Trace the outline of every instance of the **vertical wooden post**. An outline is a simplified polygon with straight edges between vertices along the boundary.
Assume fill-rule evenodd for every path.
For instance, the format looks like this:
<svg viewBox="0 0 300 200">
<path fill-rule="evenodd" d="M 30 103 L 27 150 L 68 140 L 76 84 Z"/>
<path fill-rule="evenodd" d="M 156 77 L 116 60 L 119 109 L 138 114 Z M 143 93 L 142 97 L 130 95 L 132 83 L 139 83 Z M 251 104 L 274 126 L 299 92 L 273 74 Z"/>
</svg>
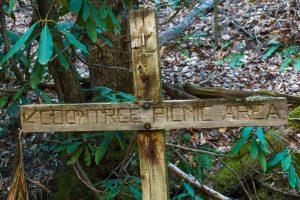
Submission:
<svg viewBox="0 0 300 200">
<path fill-rule="evenodd" d="M 159 56 L 157 36 L 156 15 L 154 9 L 139 9 L 131 12 L 129 16 L 132 54 L 132 61 L 134 81 L 134 93 L 138 101 L 139 100 L 146 100 L 161 101 L 162 99 Z M 140 171 L 141 175 L 143 200 L 168 200 L 165 154 L 164 133 L 160 130 L 151 130 L 151 126 L 152 125 L 146 122 L 145 128 L 150 129 L 149 131 L 139 131 L 138 138 L 140 165 Z"/>
</svg>

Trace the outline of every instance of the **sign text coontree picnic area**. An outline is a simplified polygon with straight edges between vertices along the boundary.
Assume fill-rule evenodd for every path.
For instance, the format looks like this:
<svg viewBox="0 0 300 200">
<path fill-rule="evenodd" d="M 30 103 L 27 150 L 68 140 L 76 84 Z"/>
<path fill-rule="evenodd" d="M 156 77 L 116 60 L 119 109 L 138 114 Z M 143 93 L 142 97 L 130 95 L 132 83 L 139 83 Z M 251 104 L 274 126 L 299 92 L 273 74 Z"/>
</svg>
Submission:
<svg viewBox="0 0 300 200">
<path fill-rule="evenodd" d="M 188 128 L 203 128 L 226 127 L 253 126 L 272 126 L 285 125 L 287 122 L 287 101 L 283 98 L 255 97 L 251 97 L 244 100 L 237 99 L 233 101 L 227 101 L 218 99 L 208 100 L 196 100 L 162 101 L 161 94 L 161 84 L 158 47 L 155 13 L 152 9 L 141 9 L 130 12 L 130 28 L 132 56 L 132 66 L 134 78 L 134 92 L 137 102 L 119 103 L 74 104 L 32 105 L 22 106 L 21 112 L 22 130 L 26 132 L 59 131 L 93 131 L 116 130 L 138 130 L 138 136 L 140 169 L 142 184 L 143 200 L 168 200 L 166 167 L 164 149 L 164 134 L 163 129 Z"/>
</svg>

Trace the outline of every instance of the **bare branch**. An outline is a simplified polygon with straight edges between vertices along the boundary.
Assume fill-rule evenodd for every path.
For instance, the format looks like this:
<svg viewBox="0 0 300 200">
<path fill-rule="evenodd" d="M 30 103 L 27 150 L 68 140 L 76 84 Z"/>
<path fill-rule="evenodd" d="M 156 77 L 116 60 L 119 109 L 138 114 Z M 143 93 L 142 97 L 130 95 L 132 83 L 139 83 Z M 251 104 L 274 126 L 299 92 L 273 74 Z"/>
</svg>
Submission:
<svg viewBox="0 0 300 200">
<path fill-rule="evenodd" d="M 6 17 L 4 12 L 2 8 L 0 11 L 0 26 L 1 24 L 0 32 L 3 37 L 4 45 L 4 52 L 7 53 L 10 51 L 11 46 L 9 38 L 7 32 L 6 21 Z M 12 68 L 12 70 L 16 77 L 19 82 L 22 82 L 24 80 L 22 72 L 19 69 L 16 62 L 15 61 L 13 57 L 11 57 L 10 59 L 9 57 L 9 62 Z"/>
<path fill-rule="evenodd" d="M 199 153 L 201 153 L 217 157 L 221 157 L 234 158 L 231 156 L 227 155 L 219 154 L 212 152 L 207 151 L 198 149 L 196 149 L 185 147 L 178 145 L 167 143 L 165 144 L 168 146 L 169 146 L 185 150 L 194 152 Z"/>
<path fill-rule="evenodd" d="M 209 194 L 209 195 L 215 199 L 220 200 L 231 200 L 231 198 L 227 197 L 220 193 L 212 189 L 207 186 L 202 184 L 196 179 L 194 177 L 187 174 L 173 164 L 171 163 L 168 164 L 168 169 L 172 172 L 180 177 L 189 183 L 194 187 Z"/>
</svg>

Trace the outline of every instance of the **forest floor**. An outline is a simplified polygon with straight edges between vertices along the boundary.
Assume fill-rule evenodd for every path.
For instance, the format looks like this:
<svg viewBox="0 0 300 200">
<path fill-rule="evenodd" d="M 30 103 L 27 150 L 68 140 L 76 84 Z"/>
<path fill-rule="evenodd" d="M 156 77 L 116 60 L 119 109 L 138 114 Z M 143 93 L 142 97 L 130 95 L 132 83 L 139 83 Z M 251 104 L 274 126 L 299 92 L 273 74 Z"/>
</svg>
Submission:
<svg viewBox="0 0 300 200">
<path fill-rule="evenodd" d="M 219 48 L 215 49 L 214 34 L 214 16 L 212 11 L 206 15 L 199 13 L 192 25 L 182 36 L 161 49 L 162 80 L 180 88 L 184 83 L 191 83 L 206 87 L 218 87 L 243 90 L 270 90 L 281 93 L 295 95 L 300 95 L 300 66 L 295 64 L 288 67 L 280 73 L 279 69 L 286 57 L 282 52 L 283 48 L 300 45 L 300 5 L 294 0 L 290 6 L 283 0 L 265 0 L 252 3 L 248 0 L 226 0 L 219 7 L 220 14 L 219 19 L 220 35 Z M 38 181 L 46 187 L 50 185 L 57 171 L 64 166 L 58 155 L 51 154 L 47 149 L 41 149 L 41 144 L 51 138 L 46 132 L 42 134 L 33 134 L 26 136 L 24 143 L 25 154 L 24 159 L 26 175 L 29 179 Z M 175 130 L 167 135 L 167 142 L 184 145 L 191 144 L 196 148 L 203 144 L 222 152 L 228 152 L 239 130 L 234 128 L 221 129 Z M 0 138 L 0 200 L 4 200 L 12 180 L 11 172 L 15 148 L 15 144 L 12 137 Z M 185 7 L 170 19 L 176 11 L 172 8 L 160 6 L 158 12 L 159 32 L 170 29 L 184 18 L 195 7 L 194 3 Z M 20 34 L 23 33 L 30 21 L 28 10 L 16 7 L 16 22 L 8 25 L 13 32 Z M 272 41 L 278 41 L 274 44 L 280 44 L 276 52 L 266 59 L 262 59 L 272 45 Z M 290 135 L 294 145 L 300 147 L 300 133 L 285 132 Z M 87 67 L 78 63 L 79 71 L 83 77 L 88 77 Z M 38 195 L 43 191 L 36 185 L 31 185 L 33 195 Z M 183 135 L 189 135 L 188 140 L 183 143 L 178 134 Z M 6 110 L 0 110 L 0 115 L 5 115 Z M 300 57 L 298 53 L 292 57 Z M 228 60 L 223 59 L 227 56 Z"/>
</svg>

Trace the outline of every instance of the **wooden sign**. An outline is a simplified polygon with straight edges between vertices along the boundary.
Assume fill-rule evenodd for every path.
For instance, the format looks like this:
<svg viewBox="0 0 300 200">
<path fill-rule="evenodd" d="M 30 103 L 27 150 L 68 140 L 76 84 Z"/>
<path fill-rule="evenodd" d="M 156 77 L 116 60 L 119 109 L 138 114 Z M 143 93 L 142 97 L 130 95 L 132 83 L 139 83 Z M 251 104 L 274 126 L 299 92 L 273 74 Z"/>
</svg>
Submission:
<svg viewBox="0 0 300 200">
<path fill-rule="evenodd" d="M 21 107 L 21 124 L 23 132 L 65 132 L 88 131 L 123 130 L 138 130 L 137 138 L 138 142 L 142 191 L 142 196 L 143 200 L 168 200 L 167 177 L 165 158 L 164 129 L 187 128 L 205 128 L 251 126 L 277 126 L 287 124 L 287 101 L 283 98 L 254 97 L 247 100 L 238 100 L 233 101 L 219 100 L 194 100 L 162 101 L 161 84 L 157 35 L 157 30 L 154 10 L 150 9 L 131 10 L 129 17 L 132 58 L 132 65 L 134 88 L 134 93 L 138 102 L 86 104 L 27 105 Z"/>
<path fill-rule="evenodd" d="M 275 126 L 287 124 L 287 104 L 285 99 L 281 98 L 273 98 L 266 101 L 244 101 L 238 100 L 234 101 L 218 100 L 201 100 L 197 101 L 193 100 L 187 101 L 166 101 L 158 103 L 149 102 L 113 103 L 89 104 L 34 105 L 22 106 L 21 111 L 21 119 L 22 127 L 24 132 L 63 131 L 93 131 L 116 130 L 151 130 L 164 129 L 187 128 L 202 128 L 225 127 L 254 126 Z"/>
</svg>

